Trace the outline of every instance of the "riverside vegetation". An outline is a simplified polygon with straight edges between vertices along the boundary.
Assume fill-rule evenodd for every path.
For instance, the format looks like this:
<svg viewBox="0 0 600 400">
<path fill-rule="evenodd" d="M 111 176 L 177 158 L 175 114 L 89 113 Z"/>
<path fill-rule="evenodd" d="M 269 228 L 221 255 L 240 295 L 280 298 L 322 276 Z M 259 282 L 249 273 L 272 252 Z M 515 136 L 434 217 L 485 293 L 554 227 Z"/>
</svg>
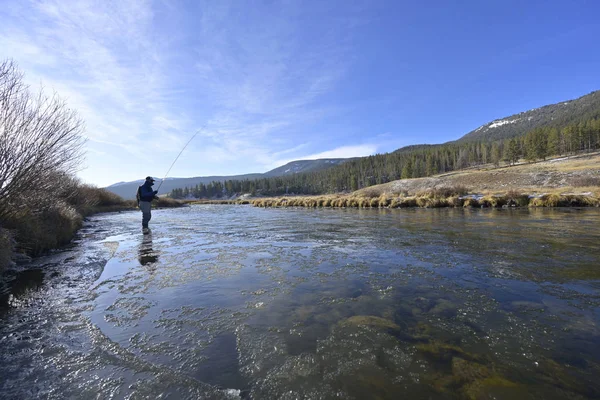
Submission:
<svg viewBox="0 0 600 400">
<path fill-rule="evenodd" d="M 46 251 L 69 243 L 85 217 L 96 212 L 135 209 L 134 201 L 126 201 L 109 191 L 81 183 L 74 175 L 83 157 L 84 131 L 83 120 L 56 95 L 48 96 L 41 90 L 35 94 L 23 81 L 23 76 L 13 61 L 0 62 L 0 270 L 17 260 L 39 255 Z M 161 207 L 180 205 L 177 201 L 170 199 L 160 199 L 157 205 Z"/>
<path fill-rule="evenodd" d="M 488 166 L 478 169 L 468 169 L 426 178 L 407 179 L 369 187 L 347 194 L 338 194 L 315 196 L 247 197 L 225 200 L 194 200 L 189 202 L 196 204 L 250 204 L 260 207 L 319 207 L 390 208 L 419 207 L 427 208 L 454 207 L 598 207 L 600 203 L 600 154 L 594 153 L 535 163 L 527 163 L 499 168 Z"/>
</svg>

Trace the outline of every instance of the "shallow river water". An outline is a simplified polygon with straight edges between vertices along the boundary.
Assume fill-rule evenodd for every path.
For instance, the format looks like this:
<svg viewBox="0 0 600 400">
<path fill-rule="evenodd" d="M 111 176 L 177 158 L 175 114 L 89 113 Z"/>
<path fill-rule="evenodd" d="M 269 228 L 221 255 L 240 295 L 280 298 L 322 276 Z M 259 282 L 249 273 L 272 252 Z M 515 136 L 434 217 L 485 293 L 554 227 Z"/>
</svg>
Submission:
<svg viewBox="0 0 600 400">
<path fill-rule="evenodd" d="M 183 209 L 153 211 L 150 234 L 142 235 L 139 212 L 96 215 L 82 229 L 73 245 L 7 273 L 0 289 L 0 398 L 255 399 L 600 399 L 600 210 L 556 209 L 517 209 L 489 210 L 435 209 L 367 210 L 345 209 L 261 209 L 248 206 L 194 206 Z"/>
</svg>

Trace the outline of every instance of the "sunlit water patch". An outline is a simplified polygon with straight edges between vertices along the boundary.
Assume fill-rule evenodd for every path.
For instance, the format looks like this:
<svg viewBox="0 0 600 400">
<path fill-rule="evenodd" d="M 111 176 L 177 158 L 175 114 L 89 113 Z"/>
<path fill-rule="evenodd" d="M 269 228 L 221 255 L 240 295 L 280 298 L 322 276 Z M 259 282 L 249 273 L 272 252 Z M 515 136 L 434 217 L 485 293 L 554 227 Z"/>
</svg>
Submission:
<svg viewBox="0 0 600 400">
<path fill-rule="evenodd" d="M 87 222 L 72 246 L 6 273 L 0 294 L 0 377 L 0 398 L 47 398 L 332 399 L 462 398 L 467 399 L 600 398 L 600 212 L 596 210 L 421 210 L 262 209 L 240 206 L 195 206 L 184 209 L 154 211 L 151 233 L 142 234 L 138 212 L 98 215 Z"/>
</svg>

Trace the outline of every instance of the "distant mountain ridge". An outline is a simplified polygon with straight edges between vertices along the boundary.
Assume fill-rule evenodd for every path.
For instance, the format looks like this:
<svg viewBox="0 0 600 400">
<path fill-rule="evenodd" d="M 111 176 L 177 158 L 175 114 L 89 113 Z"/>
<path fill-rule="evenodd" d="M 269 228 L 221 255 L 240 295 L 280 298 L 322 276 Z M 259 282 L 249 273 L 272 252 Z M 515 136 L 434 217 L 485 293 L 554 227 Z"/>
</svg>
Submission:
<svg viewBox="0 0 600 400">
<path fill-rule="evenodd" d="M 194 187 L 201 183 L 205 185 L 215 181 L 223 182 L 227 180 L 252 180 L 257 179 L 291 175 L 299 173 L 313 172 L 336 166 L 353 158 L 336 158 L 334 159 L 300 160 L 290 162 L 282 166 L 263 173 L 254 173 L 230 176 L 215 176 L 180 178 L 166 178 L 162 184 L 160 189 L 160 193 L 168 193 L 177 188 Z M 135 194 L 138 186 L 144 183 L 144 179 L 128 182 L 119 182 L 106 187 L 106 189 L 126 199 L 131 199 L 135 198 Z M 155 188 L 160 184 L 160 179 L 155 178 L 157 182 Z"/>
<path fill-rule="evenodd" d="M 280 167 L 274 169 L 263 174 L 263 177 L 267 177 L 284 176 L 292 174 L 311 172 L 326 169 L 340 164 L 355 158 L 337 158 L 335 159 L 300 160 L 290 162 Z"/>
</svg>

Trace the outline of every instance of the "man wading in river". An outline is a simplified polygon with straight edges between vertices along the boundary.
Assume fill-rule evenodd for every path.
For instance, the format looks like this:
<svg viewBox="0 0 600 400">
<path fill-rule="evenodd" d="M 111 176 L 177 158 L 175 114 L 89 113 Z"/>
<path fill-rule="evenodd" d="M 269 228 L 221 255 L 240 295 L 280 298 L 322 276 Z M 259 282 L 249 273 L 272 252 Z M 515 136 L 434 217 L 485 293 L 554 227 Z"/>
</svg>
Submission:
<svg viewBox="0 0 600 400">
<path fill-rule="evenodd" d="M 143 229 L 148 229 L 148 224 L 151 218 L 151 203 L 153 199 L 158 199 L 157 195 L 158 191 L 153 191 L 152 186 L 155 180 L 151 176 L 147 176 L 145 180 L 144 184 L 138 187 L 137 196 L 138 205 L 143 214 L 142 221 L 142 225 Z"/>
</svg>

